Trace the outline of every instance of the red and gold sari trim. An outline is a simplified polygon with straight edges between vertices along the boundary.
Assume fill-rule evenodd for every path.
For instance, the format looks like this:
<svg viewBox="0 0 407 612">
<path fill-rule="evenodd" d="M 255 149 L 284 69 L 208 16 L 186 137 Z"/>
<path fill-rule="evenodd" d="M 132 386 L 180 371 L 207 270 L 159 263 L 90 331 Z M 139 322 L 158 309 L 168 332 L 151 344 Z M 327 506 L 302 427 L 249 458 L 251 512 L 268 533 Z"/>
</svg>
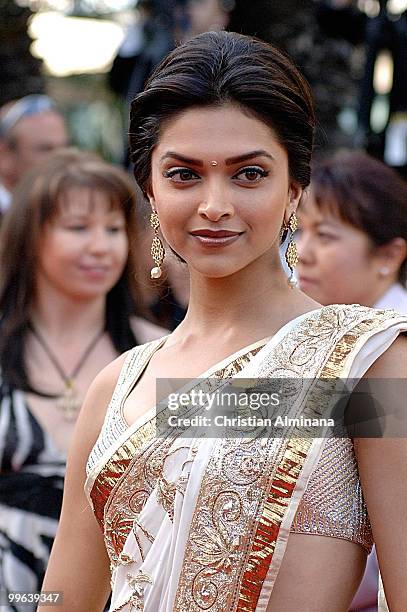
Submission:
<svg viewBox="0 0 407 612">
<path fill-rule="evenodd" d="M 283 558 L 289 534 L 289 530 L 309 478 L 322 450 L 323 440 L 304 437 L 295 427 L 287 429 L 283 438 L 252 441 L 244 440 L 227 440 L 219 441 L 203 476 L 191 524 L 175 601 L 175 609 L 251 612 L 265 610 Z M 347 376 L 356 353 L 371 335 L 396 323 L 397 315 L 392 318 L 387 311 L 375 311 L 362 307 L 332 306 L 312 314 L 284 337 L 283 341 L 272 350 L 258 367 L 258 377 L 290 377 L 300 379 L 315 379 L 306 395 L 293 407 L 291 416 L 318 417 L 327 416 L 336 379 Z M 319 385 L 319 379 L 331 379 L 332 383 Z"/>
<path fill-rule="evenodd" d="M 242 612 L 254 612 L 257 608 L 264 583 L 268 581 L 267 598 L 262 597 L 265 608 L 281 563 L 289 535 L 289 527 L 293 519 L 300 500 L 300 495 L 295 495 L 295 488 L 302 489 L 298 493 L 302 494 L 306 484 L 301 476 L 301 472 L 312 444 L 313 439 L 291 439 L 271 485 L 269 494 L 260 517 L 250 553 L 247 559 L 239 591 L 239 597 L 236 609 Z M 348 358 L 353 352 L 357 344 L 364 343 L 371 334 L 377 332 L 378 323 L 389 324 L 388 312 L 376 311 L 375 316 L 359 322 L 347 333 L 342 336 L 335 345 L 319 376 L 322 379 L 346 377 L 350 366 L 347 362 Z M 319 403 L 322 398 L 318 391 L 313 389 L 303 414 L 307 416 L 320 416 L 326 407 L 326 402 L 318 406 L 315 400 Z M 277 544 L 279 547 L 279 558 L 270 572 Z M 290 516 L 284 516 L 291 502 L 296 507 L 291 509 Z M 313 451 L 314 456 L 307 459 L 316 461 L 321 453 Z M 324 392 L 329 389 L 324 383 Z M 310 476 L 309 465 L 307 471 Z"/>
<path fill-rule="evenodd" d="M 123 442 L 106 463 L 96 479 L 90 492 L 90 497 L 94 510 L 95 516 L 103 530 L 104 524 L 104 515 L 107 502 L 116 489 L 118 484 L 128 471 L 135 457 L 139 455 L 141 448 L 154 438 L 155 434 L 155 422 L 149 421 L 142 426 L 131 436 Z"/>
<path fill-rule="evenodd" d="M 300 474 L 312 440 L 305 439 L 290 440 L 283 458 L 277 469 L 255 533 L 249 557 L 246 563 L 245 570 L 242 577 L 237 604 L 237 610 L 244 612 L 250 612 L 256 608 L 262 586 L 269 570 L 280 529 L 281 522 L 285 514 Z"/>
<path fill-rule="evenodd" d="M 124 442 L 119 442 L 116 449 L 100 469 L 92 484 L 88 493 L 96 518 L 104 533 L 107 550 L 112 563 L 116 563 L 137 517 L 142 510 L 149 496 L 157 485 L 160 493 L 159 497 L 170 517 L 173 513 L 173 499 L 176 491 L 164 489 L 166 483 L 163 477 L 163 469 L 166 457 L 178 447 L 176 443 L 177 433 L 168 439 L 156 437 L 155 414 L 154 410 L 145 416 L 144 425 L 134 425 Z M 231 377 L 241 371 L 262 348 L 262 340 L 234 355 L 233 360 L 225 360 L 218 369 L 214 368 L 214 380 Z M 197 379 L 196 387 L 202 383 Z"/>
</svg>

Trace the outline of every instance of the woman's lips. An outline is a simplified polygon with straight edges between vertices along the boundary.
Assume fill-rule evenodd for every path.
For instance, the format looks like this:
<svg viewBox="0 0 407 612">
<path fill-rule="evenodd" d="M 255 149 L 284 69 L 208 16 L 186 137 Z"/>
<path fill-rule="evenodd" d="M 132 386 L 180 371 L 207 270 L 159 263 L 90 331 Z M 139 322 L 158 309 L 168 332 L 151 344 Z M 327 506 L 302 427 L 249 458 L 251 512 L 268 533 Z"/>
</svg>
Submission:
<svg viewBox="0 0 407 612">
<path fill-rule="evenodd" d="M 89 265 L 83 265 L 78 267 L 84 274 L 90 278 L 95 279 L 104 279 L 108 274 L 110 270 L 109 266 Z"/>
<path fill-rule="evenodd" d="M 228 245 L 234 242 L 239 239 L 243 232 L 234 231 L 228 230 L 214 230 L 203 229 L 199 230 L 194 230 L 189 233 L 200 242 L 203 246 L 212 247 L 220 247 Z"/>
<path fill-rule="evenodd" d="M 298 280 L 300 287 L 309 287 L 314 286 L 318 284 L 316 280 L 301 276 L 300 277 L 299 275 Z"/>
</svg>

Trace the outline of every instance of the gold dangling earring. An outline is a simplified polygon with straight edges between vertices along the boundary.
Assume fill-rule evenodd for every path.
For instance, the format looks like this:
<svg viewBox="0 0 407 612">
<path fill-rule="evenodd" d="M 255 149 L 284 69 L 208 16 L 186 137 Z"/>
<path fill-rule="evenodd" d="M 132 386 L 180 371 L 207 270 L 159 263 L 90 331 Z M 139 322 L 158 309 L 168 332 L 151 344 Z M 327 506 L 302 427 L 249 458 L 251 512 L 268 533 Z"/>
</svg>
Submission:
<svg viewBox="0 0 407 612">
<path fill-rule="evenodd" d="M 299 259 L 296 244 L 293 238 L 294 233 L 298 228 L 298 221 L 295 212 L 293 212 L 290 217 L 289 222 L 287 227 L 290 231 L 290 236 L 289 243 L 286 250 L 285 254 L 285 258 L 288 266 L 290 270 L 290 277 L 288 281 L 289 285 L 293 288 L 297 286 L 297 282 L 294 277 L 294 269 L 297 264 Z"/>
<path fill-rule="evenodd" d="M 150 214 L 150 224 L 154 231 L 154 235 L 151 246 L 151 255 L 156 266 L 152 268 L 150 272 L 151 279 L 159 279 L 162 275 L 162 270 L 161 266 L 164 260 L 165 252 L 163 244 L 159 236 L 158 231 L 160 226 L 158 214 L 155 211 Z"/>
</svg>

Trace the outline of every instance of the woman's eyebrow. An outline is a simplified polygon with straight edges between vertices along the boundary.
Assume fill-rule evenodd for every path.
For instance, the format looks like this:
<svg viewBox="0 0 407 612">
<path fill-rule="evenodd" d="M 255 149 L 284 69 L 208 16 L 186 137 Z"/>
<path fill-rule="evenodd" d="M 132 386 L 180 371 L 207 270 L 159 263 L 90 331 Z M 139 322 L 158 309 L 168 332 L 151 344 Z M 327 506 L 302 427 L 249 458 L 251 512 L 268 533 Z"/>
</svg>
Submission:
<svg viewBox="0 0 407 612">
<path fill-rule="evenodd" d="M 176 159 L 185 163 L 197 166 L 202 167 L 204 166 L 204 162 L 201 160 L 190 158 L 180 154 L 173 151 L 168 151 L 160 158 L 160 162 L 164 161 L 165 159 L 170 158 Z"/>
<path fill-rule="evenodd" d="M 241 155 L 228 158 L 225 161 L 226 165 L 230 165 L 241 162 L 246 161 L 253 158 L 260 157 L 266 157 L 270 159 L 275 160 L 275 159 L 271 154 L 264 150 L 260 149 L 261 150 L 255 150 Z"/>
<path fill-rule="evenodd" d="M 85 219 L 89 217 L 89 213 L 87 213 L 83 211 L 73 212 L 74 211 L 70 212 L 66 211 L 68 212 L 62 212 L 61 217 L 63 220 L 80 219 Z"/>
<path fill-rule="evenodd" d="M 329 228 L 335 229 L 339 229 L 341 224 L 335 221 L 336 220 L 326 219 L 320 219 L 322 220 L 318 220 L 316 223 L 317 226 L 325 226 Z"/>
</svg>

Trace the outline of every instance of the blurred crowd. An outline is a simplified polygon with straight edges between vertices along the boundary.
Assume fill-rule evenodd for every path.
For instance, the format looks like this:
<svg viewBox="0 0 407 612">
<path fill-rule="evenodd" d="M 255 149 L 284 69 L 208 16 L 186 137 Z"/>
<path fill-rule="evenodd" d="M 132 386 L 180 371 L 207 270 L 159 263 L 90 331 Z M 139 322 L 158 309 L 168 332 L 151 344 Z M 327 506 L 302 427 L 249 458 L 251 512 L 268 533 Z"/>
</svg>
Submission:
<svg viewBox="0 0 407 612">
<path fill-rule="evenodd" d="M 54 100 L 44 94 L 31 94 L 0 107 L 0 372 L 0 588 L 15 590 L 40 590 L 60 511 L 66 456 L 79 408 L 90 382 L 107 363 L 133 346 L 163 336 L 176 327 L 186 312 L 189 288 L 186 267 L 173 255 L 166 255 L 164 278 L 157 281 L 150 279 L 152 229 L 149 225 L 147 207 L 131 175 L 131 166 L 125 152 L 125 170 L 107 163 L 94 154 L 72 148 L 65 120 Z M 387 159 L 396 169 L 362 151 L 365 142 L 361 138 L 356 149 L 320 157 L 314 168 L 311 187 L 300 205 L 297 239 L 299 258 L 297 273 L 300 288 L 321 304 L 356 303 L 379 308 L 393 308 L 407 314 L 407 185 L 404 179 L 407 143 L 407 98 L 404 75 L 407 50 L 406 14 L 397 23 L 399 38 L 395 42 L 387 22 L 379 32 L 379 22 L 372 20 L 365 31 L 370 43 L 364 89 L 371 87 L 373 56 L 388 35 L 396 57 Z M 226 28 L 234 2 L 211 0 L 159 2 L 139 0 L 139 19 L 128 31 L 108 76 L 109 87 L 129 103 L 156 65 L 175 44 L 206 30 Z M 377 565 L 373 554 L 352 610 L 375 611 Z M 340 1 L 322 3 L 320 17 L 322 24 L 332 10 L 339 18 L 334 36 L 346 34 L 346 12 L 356 9 Z M 382 1 L 380 17 L 387 4 Z"/>
</svg>

